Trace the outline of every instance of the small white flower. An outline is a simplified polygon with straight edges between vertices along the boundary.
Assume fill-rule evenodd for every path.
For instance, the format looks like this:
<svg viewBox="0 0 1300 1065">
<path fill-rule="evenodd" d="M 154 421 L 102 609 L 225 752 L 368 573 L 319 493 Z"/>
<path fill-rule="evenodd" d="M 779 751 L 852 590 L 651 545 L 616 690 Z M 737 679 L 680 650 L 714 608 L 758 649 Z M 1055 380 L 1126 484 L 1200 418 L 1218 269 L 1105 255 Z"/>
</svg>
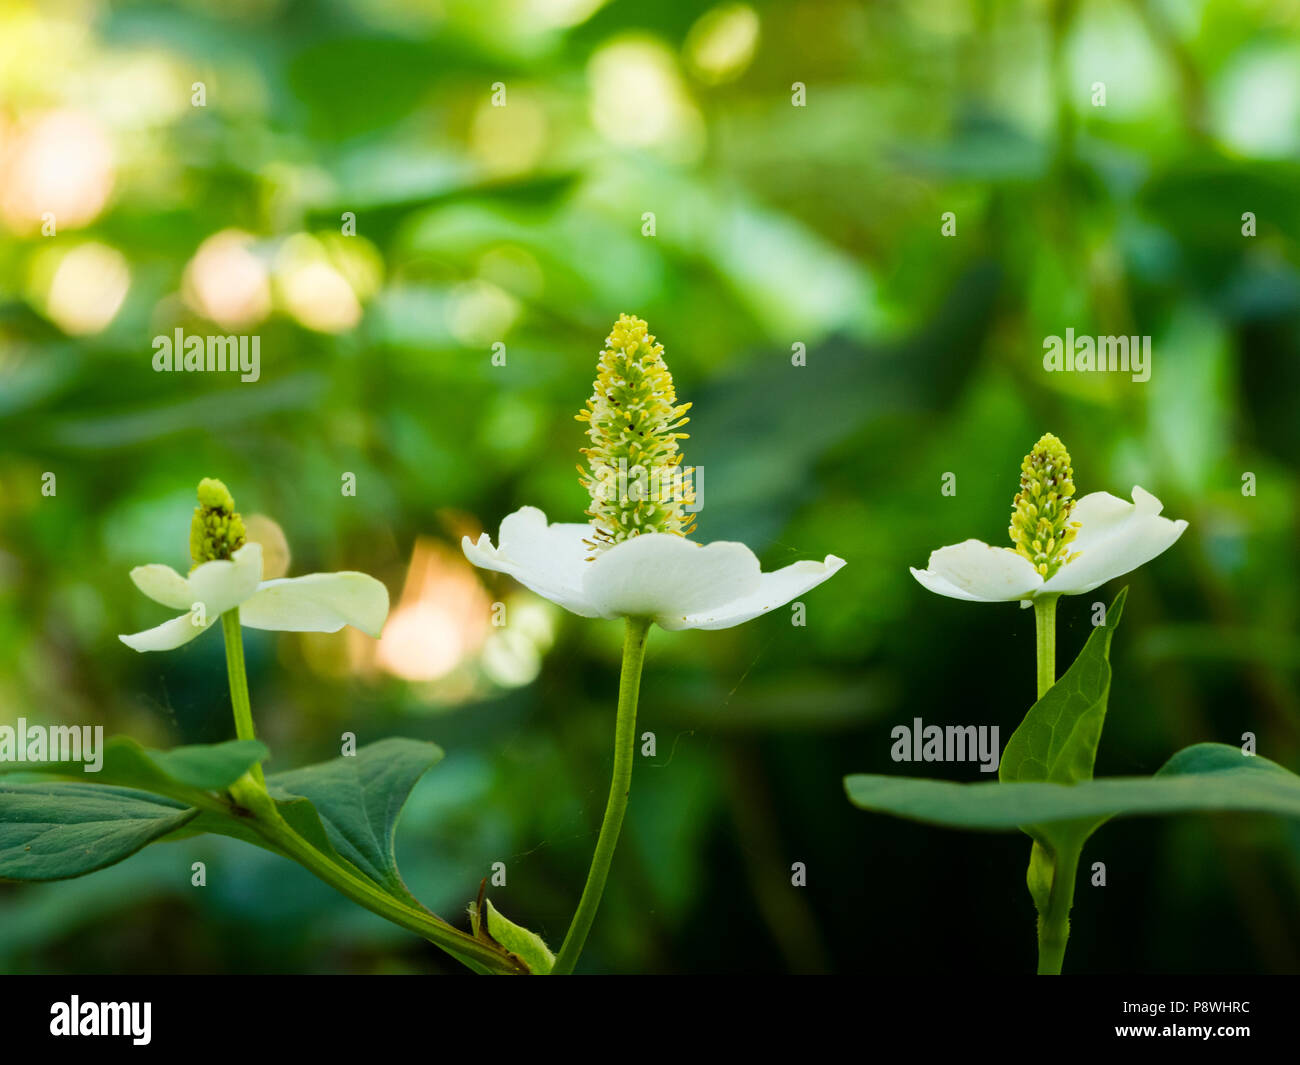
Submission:
<svg viewBox="0 0 1300 1065">
<path fill-rule="evenodd" d="M 216 622 L 224 612 L 239 606 L 241 625 L 252 628 L 283 631 L 337 632 L 347 623 L 377 638 L 388 614 L 388 591 L 381 582 L 361 572 L 324 573 L 262 581 L 262 545 L 251 541 L 232 553 L 231 558 L 204 562 L 185 577 L 163 564 L 148 564 L 131 570 L 131 579 L 146 596 L 183 614 L 154 628 L 118 638 L 138 652 L 170 650 L 190 642 Z"/>
<path fill-rule="evenodd" d="M 649 618 L 664 629 L 722 629 L 738 625 L 781 606 L 827 580 L 846 563 L 832 554 L 822 562 L 801 561 L 765 574 L 752 550 L 740 543 L 721 541 L 703 545 L 673 533 L 645 533 L 617 543 L 592 558 L 592 525 L 586 523 L 548 524 L 545 514 L 535 507 L 524 507 L 503 519 L 495 548 L 486 532 L 475 542 L 466 536 L 461 544 L 468 559 L 479 567 L 508 574 L 536 593 L 580 616 L 606 618 L 632 617 Z"/>
<path fill-rule="evenodd" d="M 1009 532 L 1017 548 L 994 547 L 974 539 L 932 551 L 926 570 L 910 569 L 915 579 L 928 589 L 943 596 L 977 602 L 1020 601 L 1026 607 L 1038 596 L 1080 594 L 1131 571 L 1165 551 L 1177 540 L 1189 523 L 1161 518 L 1162 502 L 1138 486 L 1133 486 L 1131 503 L 1105 492 L 1094 492 L 1075 501 L 1070 457 L 1056 437 L 1046 433 L 1025 459 Z"/>
<path fill-rule="evenodd" d="M 496 547 L 485 532 L 476 543 L 465 537 L 461 546 L 476 566 L 509 574 L 536 593 L 583 617 L 649 619 L 668 630 L 730 628 L 781 606 L 831 577 L 845 562 L 832 554 L 822 562 L 800 561 L 766 574 L 747 546 L 733 542 L 698 543 L 686 538 L 694 526 L 694 490 L 678 450 L 689 404 L 678 404 L 673 379 L 663 359 L 663 349 L 642 319 L 622 314 L 605 341 L 590 399 L 576 418 L 586 424 L 590 446 L 581 450 L 588 465 L 580 480 L 591 496 L 590 523 L 549 524 L 543 511 L 527 506 L 503 519 Z"/>
</svg>

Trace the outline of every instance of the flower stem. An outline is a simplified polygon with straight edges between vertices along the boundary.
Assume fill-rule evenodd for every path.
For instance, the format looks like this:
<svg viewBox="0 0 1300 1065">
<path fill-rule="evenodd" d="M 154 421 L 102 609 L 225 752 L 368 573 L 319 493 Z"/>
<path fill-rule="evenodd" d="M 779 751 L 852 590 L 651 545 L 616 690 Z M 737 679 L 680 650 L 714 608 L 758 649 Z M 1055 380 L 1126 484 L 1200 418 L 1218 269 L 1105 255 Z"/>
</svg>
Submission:
<svg viewBox="0 0 1300 1065">
<path fill-rule="evenodd" d="M 1081 846 L 1073 846 L 1064 851 L 1051 851 L 1036 841 L 1032 847 L 1029 880 L 1039 912 L 1038 923 L 1038 974 L 1057 975 L 1061 973 L 1069 932 L 1069 915 L 1072 905 Z M 1055 683 L 1056 608 L 1058 596 L 1043 596 L 1034 599 L 1036 639 L 1037 696 L 1041 700 Z"/>
<path fill-rule="evenodd" d="M 1072 905 L 1081 847 L 1071 846 L 1067 851 L 1049 855 L 1035 842 L 1035 860 L 1041 856 L 1050 864 L 1051 886 L 1047 905 L 1038 917 L 1038 975 L 1061 975 L 1069 931 L 1069 915 Z"/>
<path fill-rule="evenodd" d="M 251 740 L 256 738 L 246 673 L 238 606 L 221 614 L 222 629 L 224 637 L 229 684 L 237 737 L 242 740 Z M 250 773 L 256 782 L 264 787 L 264 779 L 260 762 L 250 768 Z"/>
<path fill-rule="evenodd" d="M 1059 596 L 1050 595 L 1037 597 L 1033 601 L 1036 635 L 1037 687 L 1037 698 L 1042 698 L 1055 682 L 1056 607 Z"/>
<path fill-rule="evenodd" d="M 418 935 L 438 946 L 466 964 L 482 971 L 519 974 L 527 971 L 514 956 L 465 934 L 435 915 L 395 897 L 357 871 L 330 859 L 297 833 L 282 817 L 274 799 L 267 793 L 243 789 L 238 798 L 253 813 L 252 827 L 283 854 L 300 864 L 346 897 L 393 923 Z"/>
<path fill-rule="evenodd" d="M 588 876 L 577 910 L 552 970 L 553 975 L 571 974 L 581 953 L 599 906 L 627 807 L 634 758 L 636 715 L 641 675 L 650 620 L 628 618 L 626 624 L 615 732 L 614 766 L 607 805 Z"/>
<path fill-rule="evenodd" d="M 283 855 L 297 862 L 352 901 L 435 944 L 463 962 L 486 972 L 522 972 L 517 963 L 504 953 L 469 936 L 437 917 L 389 894 L 364 876 L 328 858 L 297 833 L 282 817 L 274 799 L 267 792 L 261 764 L 256 762 L 246 775 L 229 788 L 233 800 L 252 815 L 251 826 Z M 231 696 L 237 737 L 242 740 L 255 739 L 238 606 L 221 615 Z M 229 814 L 229 810 L 217 803 L 218 811 Z"/>
</svg>

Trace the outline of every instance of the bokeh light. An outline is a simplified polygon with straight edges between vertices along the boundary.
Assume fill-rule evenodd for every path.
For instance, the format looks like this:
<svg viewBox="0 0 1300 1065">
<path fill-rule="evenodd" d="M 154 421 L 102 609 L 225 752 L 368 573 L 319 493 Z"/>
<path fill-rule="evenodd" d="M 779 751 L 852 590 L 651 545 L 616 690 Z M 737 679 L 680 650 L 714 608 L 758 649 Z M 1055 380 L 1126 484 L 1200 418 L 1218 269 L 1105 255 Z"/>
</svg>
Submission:
<svg viewBox="0 0 1300 1065">
<path fill-rule="evenodd" d="M 6 132 L 0 144 L 0 213 L 7 227 L 22 235 L 29 235 L 52 223 L 54 231 L 84 227 L 101 213 L 113 189 L 115 174 L 114 154 L 109 138 L 99 122 L 84 112 L 63 110 L 33 117 Z"/>
</svg>

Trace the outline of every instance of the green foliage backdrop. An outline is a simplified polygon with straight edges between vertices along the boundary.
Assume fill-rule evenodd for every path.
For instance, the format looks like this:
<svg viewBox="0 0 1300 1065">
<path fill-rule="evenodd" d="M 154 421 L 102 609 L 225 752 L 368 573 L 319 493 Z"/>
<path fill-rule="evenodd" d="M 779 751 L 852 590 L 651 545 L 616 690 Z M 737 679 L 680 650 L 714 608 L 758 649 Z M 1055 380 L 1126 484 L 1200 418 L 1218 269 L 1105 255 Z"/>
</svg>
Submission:
<svg viewBox="0 0 1300 1065">
<path fill-rule="evenodd" d="M 210 637 L 170 655 L 135 655 L 116 638 L 163 620 L 126 577 L 134 564 L 184 564 L 194 484 L 213 475 L 284 533 L 292 573 L 358 568 L 385 581 L 395 604 L 385 638 L 246 633 L 254 713 L 281 770 L 337 755 L 340 734 L 422 737 L 447 751 L 417 788 L 398 831 L 398 858 L 414 893 L 454 920 L 498 861 L 508 868 L 498 907 L 557 947 L 581 886 L 607 788 L 621 626 L 563 615 L 508 581 L 464 566 L 457 544 L 525 503 L 572 522 L 587 505 L 574 469 L 597 350 L 620 311 L 648 319 L 692 413 L 686 461 L 706 469 L 699 538 L 745 540 L 770 568 L 835 552 L 850 564 L 807 598 L 805 627 L 784 611 L 721 633 L 652 633 L 640 717 L 658 752 L 638 761 L 626 834 L 584 964 L 622 972 L 1033 969 L 1022 838 L 972 836 L 862 815 L 844 800 L 845 773 L 891 773 L 889 728 L 901 722 L 1000 724 L 1005 739 L 1035 698 L 1031 612 L 937 599 L 911 579 L 931 549 L 972 536 L 1002 543 L 1021 455 L 1046 430 L 1070 446 L 1080 493 L 1144 486 L 1191 526 L 1177 546 L 1132 576 L 1098 776 L 1150 775 L 1184 745 L 1255 735 L 1273 762 L 1300 767 L 1297 457 L 1300 452 L 1300 14 L 1293 5 L 1237 0 L 639 3 L 579 0 L 186 0 L 182 3 L 2 2 L 0 35 L 0 722 L 97 723 L 154 747 L 231 738 L 221 641 Z M 252 847 L 210 836 L 151 847 L 93 878 L 0 888 L 0 971 L 432 971 L 455 968 L 440 954 Z M 1300 822 L 1227 815 L 1121 820 L 1094 842 L 1110 886 L 1077 891 L 1073 970 L 1300 971 Z M 260 336 L 261 378 L 154 372 L 152 338 L 185 331 Z M 1152 378 L 1043 372 L 1043 337 L 1077 334 L 1152 336 Z M 1111 588 L 1061 602 L 1058 654 L 1070 662 Z M 939 766 L 925 774 L 972 781 L 974 766 Z M 56 232 L 43 236 L 40 206 L 54 196 Z M 191 862 L 207 862 L 208 888 L 190 887 Z M 508 633 L 490 626 L 495 601 L 511 612 Z M 791 863 L 807 864 L 808 887 L 790 886 Z M 947 905 L 956 879 L 968 905 Z"/>
</svg>

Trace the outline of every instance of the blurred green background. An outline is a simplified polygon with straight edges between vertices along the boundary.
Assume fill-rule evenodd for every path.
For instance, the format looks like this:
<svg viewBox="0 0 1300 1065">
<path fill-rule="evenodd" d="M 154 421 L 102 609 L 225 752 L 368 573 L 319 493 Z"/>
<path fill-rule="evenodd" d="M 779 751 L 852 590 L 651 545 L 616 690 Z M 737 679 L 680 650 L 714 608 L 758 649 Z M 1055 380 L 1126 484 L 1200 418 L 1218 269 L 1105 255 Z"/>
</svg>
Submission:
<svg viewBox="0 0 1300 1065">
<path fill-rule="evenodd" d="M 933 597 L 907 573 L 935 548 L 970 537 L 1003 544 L 1021 456 L 1047 430 L 1071 448 L 1080 493 L 1144 486 L 1191 526 L 1176 547 L 1127 579 L 1060 604 L 1061 668 L 1090 632 L 1091 606 L 1131 584 L 1098 774 L 1149 774 L 1185 744 L 1257 734 L 1261 754 L 1300 769 L 1297 460 L 1300 449 L 1300 4 L 1293 1 L 632 3 L 595 0 L 186 0 L 176 3 L 0 1 L 0 721 L 100 724 L 159 747 L 232 735 L 221 641 L 211 634 L 172 654 L 135 655 L 116 639 L 167 617 L 129 584 L 130 567 L 155 560 L 183 568 L 195 484 L 221 476 L 269 540 L 283 531 L 293 573 L 358 568 L 384 580 L 394 603 L 384 638 L 245 633 L 255 716 L 280 769 L 336 756 L 341 732 L 430 738 L 449 752 L 418 788 L 399 828 L 399 860 L 415 894 L 455 921 L 495 861 L 508 867 L 496 904 L 558 947 L 582 884 L 608 787 L 621 625 L 572 617 L 460 557 L 458 542 L 527 503 L 574 522 L 587 504 L 574 469 L 597 350 L 620 311 L 646 317 L 693 412 L 685 459 L 707 471 L 698 539 L 743 539 L 770 568 L 835 552 L 850 564 L 805 600 L 804 628 L 784 609 L 732 631 L 652 634 L 639 723 L 659 749 L 637 763 L 629 820 L 583 968 L 659 972 L 1032 971 L 1035 951 L 1025 837 L 964 835 L 870 816 L 848 806 L 840 778 L 857 770 L 979 779 L 974 765 L 895 765 L 888 731 L 897 723 L 999 724 L 1004 743 L 1034 697 L 1032 613 Z M 0 972 L 438 972 L 458 969 L 429 945 L 362 912 L 301 871 L 236 841 L 208 839 L 156 846 L 85 880 L 0 887 Z M 1079 886 L 1067 971 L 1300 971 L 1300 824 L 1255 816 L 1120 820 L 1093 838 L 1083 860 L 1107 863 L 1108 887 Z M 261 337 L 261 380 L 152 371 L 152 338 L 176 329 Z M 1153 337 L 1152 378 L 1043 372 L 1043 337 L 1077 333 Z M 189 887 L 194 860 L 208 863 L 208 887 Z M 791 863 L 807 864 L 807 888 L 790 886 Z"/>
</svg>

